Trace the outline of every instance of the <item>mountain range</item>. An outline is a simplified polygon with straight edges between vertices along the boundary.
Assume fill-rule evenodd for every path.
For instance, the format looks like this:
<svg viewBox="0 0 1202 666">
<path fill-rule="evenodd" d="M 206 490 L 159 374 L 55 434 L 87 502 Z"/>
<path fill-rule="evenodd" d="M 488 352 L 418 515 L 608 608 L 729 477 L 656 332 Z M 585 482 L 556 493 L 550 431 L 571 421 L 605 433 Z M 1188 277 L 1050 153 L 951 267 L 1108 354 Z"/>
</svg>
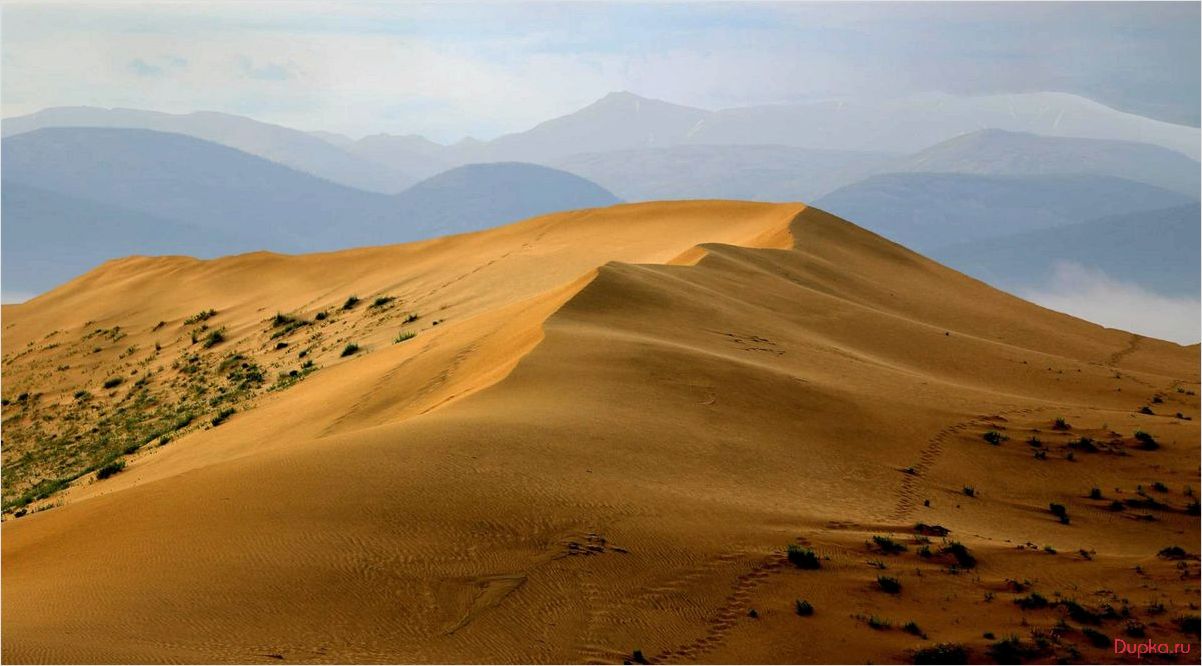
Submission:
<svg viewBox="0 0 1202 666">
<path fill-rule="evenodd" d="M 345 185 L 388 193 L 396 193 L 420 179 L 459 164 L 521 160 L 550 166 L 573 155 L 689 145 L 768 145 L 822 150 L 879 153 L 912 153 L 958 136 L 989 128 L 1054 137 L 1090 138 L 1143 143 L 1167 148 L 1198 160 L 1200 129 L 1120 112 L 1087 99 L 1063 93 L 1035 93 L 967 97 L 941 94 L 928 94 L 875 102 L 840 101 L 748 107 L 710 111 L 616 91 L 573 113 L 543 122 L 529 129 L 483 141 L 468 138 L 451 145 L 438 144 L 419 136 L 373 135 L 358 139 L 327 132 L 309 133 L 220 113 L 202 112 L 181 115 L 135 110 L 85 107 L 55 108 L 4 120 L 0 132 L 6 137 L 44 127 L 82 126 L 131 127 L 181 133 L 233 147 Z"/>
<path fill-rule="evenodd" d="M 574 175 L 538 165 L 503 163 L 459 167 L 425 180 L 394 196 L 346 187 L 238 150 L 181 134 L 135 129 L 91 128 L 46 128 L 9 137 L 2 141 L 3 282 L 6 292 L 41 292 L 103 261 L 131 254 L 183 254 L 206 257 L 262 250 L 294 253 L 393 243 L 477 229 L 554 211 L 610 205 L 619 200 L 604 189 Z"/>
<path fill-rule="evenodd" d="M 297 252 L 386 243 L 471 231 L 541 213 L 629 201 L 712 198 L 814 202 L 923 252 L 958 246 L 957 256 L 985 261 L 969 248 L 975 243 L 1070 225 L 1083 229 L 1104 216 L 1133 214 L 1164 232 L 1145 239 L 1171 255 L 1190 241 L 1176 221 L 1182 209 L 1198 201 L 1200 166 L 1195 159 L 1198 130 L 1121 113 L 1081 98 L 1053 93 L 974 97 L 925 95 L 868 106 L 855 103 L 819 103 L 711 111 L 615 92 L 574 113 L 495 139 L 442 145 L 415 135 L 373 135 L 358 139 L 327 132 L 304 132 L 225 114 L 202 112 L 180 115 L 123 109 L 64 108 L 3 120 L 5 293 L 39 292 L 105 260 L 128 254 L 188 254 L 203 256 L 258 250 Z M 956 260 L 951 264 L 1000 284 L 1017 284 L 1031 268 L 1022 262 L 969 265 Z M 1100 270 L 1113 234 L 1101 231 L 1081 238 L 1079 257 Z M 1140 284 L 1189 284 L 1183 263 L 1172 261 L 1170 278 L 1149 267 Z M 81 220 L 79 233 L 68 234 L 72 220 Z"/>
</svg>

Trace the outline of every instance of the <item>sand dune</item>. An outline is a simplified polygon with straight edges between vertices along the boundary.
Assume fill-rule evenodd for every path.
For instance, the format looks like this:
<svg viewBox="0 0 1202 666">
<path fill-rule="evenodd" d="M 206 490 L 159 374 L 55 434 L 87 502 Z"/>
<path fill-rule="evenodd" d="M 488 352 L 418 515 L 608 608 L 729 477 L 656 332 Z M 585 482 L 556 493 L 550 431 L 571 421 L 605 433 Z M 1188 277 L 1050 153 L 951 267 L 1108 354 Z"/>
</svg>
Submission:
<svg viewBox="0 0 1202 666">
<path fill-rule="evenodd" d="M 1016 635 L 1033 660 L 1118 661 L 1108 641 L 1140 626 L 1154 641 L 1196 641 L 1177 620 L 1196 614 L 1199 350 L 1091 325 L 1008 296 L 815 208 L 713 201 L 630 205 L 541 217 L 486 232 L 405 245 L 301 256 L 254 254 L 209 261 L 172 257 L 117 260 L 29 303 L 4 307 L 5 395 L 40 394 L 5 406 L 5 502 L 40 477 L 84 464 L 67 456 L 32 463 L 21 455 L 46 444 L 24 440 L 41 416 L 87 420 L 138 408 L 137 390 L 170 402 L 199 389 L 179 376 L 216 377 L 230 399 L 209 384 L 203 400 L 237 406 L 234 416 L 214 427 L 208 411 L 160 445 L 129 453 L 127 469 L 100 482 L 88 474 L 3 525 L 3 658 L 10 662 L 513 662 L 618 662 L 639 654 L 656 662 L 901 662 L 940 642 L 963 644 L 977 661 L 1005 659 L 997 640 Z M 236 392 L 219 363 L 236 353 L 268 374 L 263 388 Z M 937 534 L 926 556 L 915 524 L 940 525 L 978 561 L 960 568 Z M 203 323 L 224 338 L 206 350 L 183 320 L 210 307 L 217 313 Z M 795 568 L 785 556 L 790 543 L 812 548 L 822 559 L 818 570 Z M 300 352 L 320 369 L 267 391 L 277 373 L 301 368 Z M 277 338 L 276 312 L 308 322 Z M 1014 601 L 1034 592 L 1051 605 L 1025 610 Z M 889 536 L 907 550 L 885 554 L 871 537 Z M 1156 555 L 1173 544 L 1191 551 L 1183 560 Z M 901 593 L 882 592 L 877 576 L 896 577 Z M 117 373 L 129 379 L 108 391 L 100 383 Z M 1067 525 L 1049 511 L 1052 502 L 1067 507 Z M 1156 450 L 1134 438 L 1136 430 L 1152 433 Z M 812 617 L 795 613 L 798 599 L 812 603 Z M 95 393 L 82 408 L 76 390 Z M 363 302 L 340 309 L 351 293 Z"/>
</svg>

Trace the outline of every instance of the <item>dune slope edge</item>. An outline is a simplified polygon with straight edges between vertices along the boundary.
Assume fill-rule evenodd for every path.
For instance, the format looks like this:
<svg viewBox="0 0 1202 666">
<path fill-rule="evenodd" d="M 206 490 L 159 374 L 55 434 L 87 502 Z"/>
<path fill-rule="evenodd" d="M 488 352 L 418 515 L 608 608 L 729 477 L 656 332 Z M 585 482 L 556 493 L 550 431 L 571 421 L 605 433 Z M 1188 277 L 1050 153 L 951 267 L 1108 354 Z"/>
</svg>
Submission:
<svg viewBox="0 0 1202 666">
<path fill-rule="evenodd" d="M 326 366 L 287 390 L 259 395 L 226 424 L 193 432 L 132 462 L 124 473 L 70 490 L 67 505 L 3 524 L 3 656 L 8 662 L 257 661 L 621 661 L 637 649 L 653 661 L 760 662 L 899 660 L 937 641 L 961 642 L 984 655 L 983 631 L 1035 643 L 1031 631 L 1053 631 L 1068 599 L 1098 615 L 1094 630 L 1116 635 L 1130 619 L 1159 640 L 1187 640 L 1171 620 L 1196 598 L 1197 561 L 1158 558 L 1163 547 L 1199 541 L 1185 486 L 1197 487 L 1199 350 L 1091 325 L 1006 295 L 814 208 L 716 202 L 627 206 L 542 218 L 481 234 L 317 257 L 246 256 L 193 265 L 186 260 L 125 260 L 5 314 L 9 348 L 90 319 L 127 327 L 131 335 L 206 307 L 216 308 L 235 348 L 269 350 L 262 321 L 275 313 L 335 308 L 346 293 L 395 294 L 401 305 L 376 315 L 340 315 L 313 345 Z M 1039 649 L 1111 662 L 1114 653 L 1076 630 Z M 977 560 L 971 570 L 941 550 L 948 543 L 914 533 L 917 523 L 941 526 Z M 410 311 L 434 321 L 401 345 L 387 343 Z M 790 543 L 814 549 L 821 559 L 817 571 L 793 567 L 784 552 Z M 11 361 L 17 376 L 58 360 L 58 347 Z M 1053 606 L 1026 611 L 1012 600 L 1041 593 Z M 361 339 L 367 352 L 343 361 L 338 349 Z M 898 578 L 900 594 L 882 592 L 879 575 Z M 1103 618 L 1103 605 L 1129 608 L 1123 620 Z M 906 550 L 897 554 L 871 537 L 887 536 Z M 799 598 L 814 605 L 811 618 L 795 614 Z M 1155 436 L 1155 451 L 1135 437 L 1136 429 Z M 1049 511 L 1052 503 L 1066 506 L 1067 524 Z M 867 626 L 871 617 L 889 619 L 888 630 Z M 929 640 L 900 629 L 910 619 Z"/>
</svg>

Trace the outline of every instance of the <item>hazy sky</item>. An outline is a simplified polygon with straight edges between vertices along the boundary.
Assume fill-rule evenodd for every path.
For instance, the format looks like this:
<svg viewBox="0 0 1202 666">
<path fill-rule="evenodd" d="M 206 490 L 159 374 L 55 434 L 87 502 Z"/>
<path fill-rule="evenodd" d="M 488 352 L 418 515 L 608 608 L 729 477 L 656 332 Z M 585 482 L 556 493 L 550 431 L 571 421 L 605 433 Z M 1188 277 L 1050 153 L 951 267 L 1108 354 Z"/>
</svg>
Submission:
<svg viewBox="0 0 1202 666">
<path fill-rule="evenodd" d="M 2 19 L 2 112 L 6 117 L 58 105 L 121 106 L 169 111 L 220 110 L 306 129 L 327 129 L 358 135 L 377 132 L 420 133 L 445 141 L 468 135 L 487 138 L 575 110 L 615 89 L 708 108 L 838 97 L 897 95 L 934 90 L 957 93 L 1060 91 L 1085 95 L 1112 106 L 1174 122 L 1199 124 L 1199 3 L 825 4 L 431 4 L 278 2 L 42 3 L 4 3 Z"/>
</svg>

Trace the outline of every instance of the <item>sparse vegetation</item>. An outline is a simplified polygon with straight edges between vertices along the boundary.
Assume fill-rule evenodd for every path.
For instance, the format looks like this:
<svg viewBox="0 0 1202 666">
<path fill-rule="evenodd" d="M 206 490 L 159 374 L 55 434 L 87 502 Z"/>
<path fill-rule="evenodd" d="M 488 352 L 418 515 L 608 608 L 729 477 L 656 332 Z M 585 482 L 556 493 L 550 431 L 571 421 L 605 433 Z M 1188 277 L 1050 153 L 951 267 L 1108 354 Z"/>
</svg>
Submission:
<svg viewBox="0 0 1202 666">
<path fill-rule="evenodd" d="M 807 617 L 813 615 L 814 611 L 813 607 L 809 601 L 799 599 L 795 601 L 794 607 L 796 614 L 803 617 Z"/>
<path fill-rule="evenodd" d="M 1100 631 L 1084 625 L 1080 633 L 1086 638 L 1088 638 L 1090 644 L 1096 648 L 1103 648 L 1108 647 L 1111 642 L 1111 638 Z"/>
<path fill-rule="evenodd" d="M 1052 514 L 1057 517 L 1060 522 L 1064 524 L 1069 524 L 1070 520 L 1067 512 L 1067 508 L 1063 505 L 1058 503 L 1049 503 L 1049 509 Z"/>
<path fill-rule="evenodd" d="M 940 550 L 940 554 L 950 554 L 956 560 L 957 566 L 963 569 L 970 569 L 975 567 L 977 563 L 977 559 L 972 555 L 967 547 L 957 541 L 951 541 Z"/>
<path fill-rule="evenodd" d="M 1186 559 L 1189 554 L 1185 549 L 1177 545 L 1173 545 L 1162 549 L 1157 553 L 1158 557 L 1165 559 L 1176 560 Z"/>
<path fill-rule="evenodd" d="M 115 460 L 104 465 L 99 468 L 96 473 L 96 479 L 101 480 L 106 479 L 124 470 L 125 466 L 125 460 Z"/>
<path fill-rule="evenodd" d="M 1098 487 L 1094 487 L 1090 489 L 1089 498 L 1095 500 L 1099 500 L 1103 499 L 1102 491 Z"/>
<path fill-rule="evenodd" d="M 1181 632 L 1190 635 L 1196 636 L 1200 635 L 1200 617 L 1196 614 L 1188 614 L 1176 618 L 1175 623 Z"/>
<path fill-rule="evenodd" d="M 1010 438 L 997 430 L 989 430 L 984 433 L 982 437 L 987 443 L 997 446 L 998 445 Z"/>
<path fill-rule="evenodd" d="M 794 544 L 790 544 L 787 549 L 786 559 L 797 568 L 810 570 L 819 569 L 821 565 L 819 558 L 815 552 L 811 549 Z"/>
<path fill-rule="evenodd" d="M 1049 603 L 1045 597 L 1036 592 L 1032 592 L 1028 596 L 1015 598 L 1014 601 L 1019 607 L 1025 610 L 1041 609 L 1048 607 Z"/>
<path fill-rule="evenodd" d="M 408 313 L 402 323 L 407 325 L 416 321 L 420 318 L 418 313 Z"/>
<path fill-rule="evenodd" d="M 1057 417 L 1054 421 L 1052 427 L 1053 430 L 1058 430 L 1063 431 L 1071 429 L 1071 425 L 1062 417 Z"/>
<path fill-rule="evenodd" d="M 975 487 L 966 485 L 962 490 L 963 494 L 969 497 L 976 497 L 976 491 Z"/>
<path fill-rule="evenodd" d="M 1145 405 L 1138 410 L 1139 413 L 1146 415 L 1154 415 L 1153 410 L 1149 406 Z"/>
<path fill-rule="evenodd" d="M 891 555 L 898 554 L 907 550 L 905 545 L 897 542 L 888 537 L 876 535 L 871 538 L 876 547 L 883 553 Z"/>
<path fill-rule="evenodd" d="M 913 663 L 934 665 L 941 664 L 949 664 L 956 665 L 969 663 L 970 654 L 969 649 L 960 644 L 946 643 L 941 643 L 934 646 L 915 650 L 913 654 Z"/>
<path fill-rule="evenodd" d="M 1161 447 L 1152 435 L 1142 430 L 1136 430 L 1133 436 L 1139 444 L 1139 448 L 1143 450 L 1155 450 Z"/>
<path fill-rule="evenodd" d="M 104 381 L 103 386 L 104 389 L 111 389 L 116 387 L 123 383 L 124 378 L 119 376 L 114 376 Z"/>
<path fill-rule="evenodd" d="M 1018 664 L 1034 656 L 1036 652 L 1033 647 L 1024 643 L 1016 636 L 1011 636 L 991 644 L 987 651 L 991 659 L 997 664 Z"/>
<path fill-rule="evenodd" d="M 211 425 L 215 427 L 220 425 L 230 418 L 237 410 L 233 408 L 226 408 L 219 411 L 217 415 L 211 420 Z"/>
<path fill-rule="evenodd" d="M 210 331 L 204 340 L 203 347 L 207 349 L 211 348 L 225 341 L 224 329 L 217 329 Z"/>
<path fill-rule="evenodd" d="M 901 583 L 897 578 L 888 576 L 878 576 L 877 581 L 878 587 L 883 591 L 890 594 L 899 594 L 901 590 Z"/>
<path fill-rule="evenodd" d="M 213 309 L 208 309 L 197 313 L 185 319 L 183 324 L 188 325 L 198 324 L 205 321 L 217 315 L 217 311 Z"/>
<path fill-rule="evenodd" d="M 353 309 L 360 301 L 359 297 L 355 295 L 350 295 L 346 300 L 342 306 L 341 309 L 345 311 Z"/>
<path fill-rule="evenodd" d="M 924 638 L 927 637 L 920 627 L 915 621 L 912 620 L 907 622 L 902 626 L 902 630 L 910 634 Z"/>
<path fill-rule="evenodd" d="M 371 304 L 369 305 L 369 309 L 374 309 L 382 307 L 390 303 L 396 299 L 392 296 L 386 296 L 382 295 L 375 298 Z"/>
<path fill-rule="evenodd" d="M 360 348 L 358 344 L 354 343 L 348 343 L 341 352 L 340 357 L 348 357 L 353 355 L 359 352 Z"/>
<path fill-rule="evenodd" d="M 416 333 L 409 331 L 401 331 L 392 342 L 397 343 L 401 343 L 416 337 Z"/>
</svg>

